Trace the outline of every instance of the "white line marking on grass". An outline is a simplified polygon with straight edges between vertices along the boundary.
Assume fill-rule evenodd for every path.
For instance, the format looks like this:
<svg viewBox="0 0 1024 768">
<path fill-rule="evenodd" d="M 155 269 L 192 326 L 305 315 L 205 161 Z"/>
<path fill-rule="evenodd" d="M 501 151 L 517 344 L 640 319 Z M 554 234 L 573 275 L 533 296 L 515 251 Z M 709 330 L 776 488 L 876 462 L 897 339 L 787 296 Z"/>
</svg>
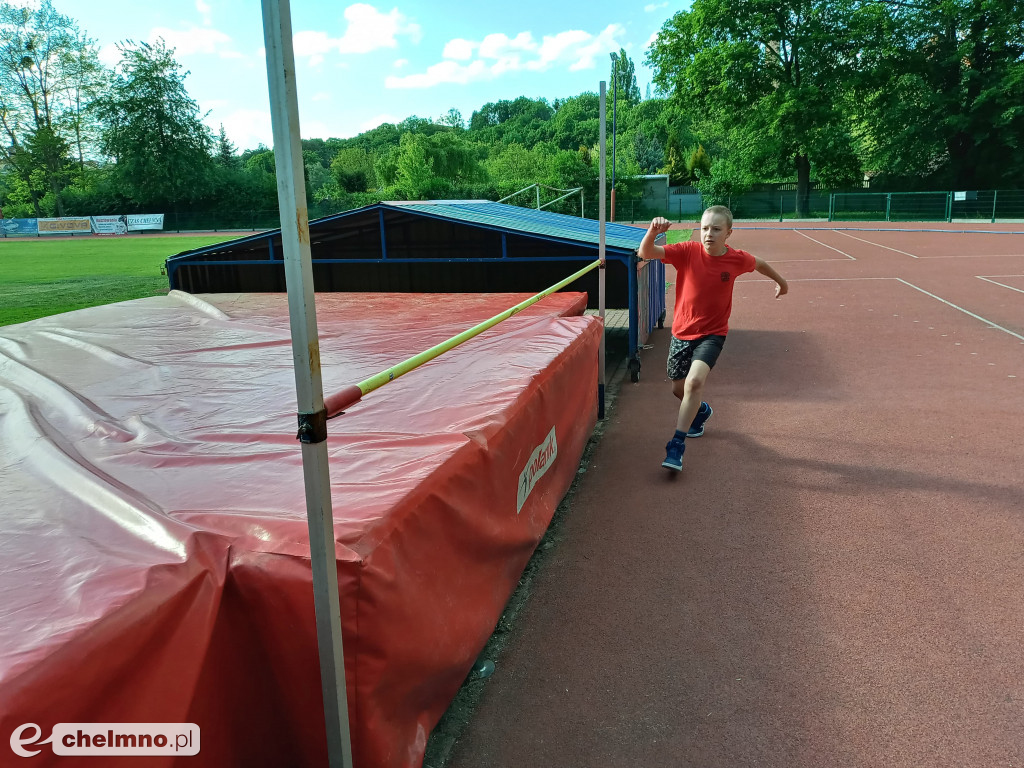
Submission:
<svg viewBox="0 0 1024 768">
<path fill-rule="evenodd" d="M 982 280 L 1013 291 L 1024 293 L 1024 289 L 1017 288 L 997 281 L 989 278 L 998 277 L 1024 277 L 1024 275 L 1002 275 L 986 276 L 976 275 L 975 277 Z"/>
<path fill-rule="evenodd" d="M 920 257 L 908 252 L 882 245 L 878 243 L 854 236 L 839 230 L 833 230 L 837 233 L 874 246 L 892 251 L 906 255 L 916 259 Z"/>
<path fill-rule="evenodd" d="M 898 281 L 967 315 L 985 323 L 989 326 L 995 329 L 1000 330 L 1024 342 L 1024 336 L 999 325 L 983 317 L 952 303 L 913 284 L 901 278 L 894 278 Z"/>
<path fill-rule="evenodd" d="M 814 242 L 825 247 L 837 252 L 851 260 L 856 260 L 856 258 L 847 253 L 828 245 L 817 239 L 809 236 L 798 230 L 794 229 L 791 230 Z"/>
</svg>

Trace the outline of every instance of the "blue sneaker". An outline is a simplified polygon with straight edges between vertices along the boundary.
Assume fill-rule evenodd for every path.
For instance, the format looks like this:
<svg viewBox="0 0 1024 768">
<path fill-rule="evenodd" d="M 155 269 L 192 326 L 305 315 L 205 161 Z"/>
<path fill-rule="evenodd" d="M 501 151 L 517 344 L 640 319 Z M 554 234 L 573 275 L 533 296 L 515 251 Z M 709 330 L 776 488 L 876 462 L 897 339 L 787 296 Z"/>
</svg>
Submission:
<svg viewBox="0 0 1024 768">
<path fill-rule="evenodd" d="M 700 408 L 697 413 L 687 432 L 687 437 L 691 438 L 700 437 L 704 434 L 704 424 L 713 413 L 713 410 L 708 403 L 702 401 Z"/>
<path fill-rule="evenodd" d="M 677 471 L 681 471 L 682 467 L 682 457 L 685 450 L 685 441 L 674 437 L 666 446 L 666 457 L 662 464 L 663 467 Z"/>
</svg>

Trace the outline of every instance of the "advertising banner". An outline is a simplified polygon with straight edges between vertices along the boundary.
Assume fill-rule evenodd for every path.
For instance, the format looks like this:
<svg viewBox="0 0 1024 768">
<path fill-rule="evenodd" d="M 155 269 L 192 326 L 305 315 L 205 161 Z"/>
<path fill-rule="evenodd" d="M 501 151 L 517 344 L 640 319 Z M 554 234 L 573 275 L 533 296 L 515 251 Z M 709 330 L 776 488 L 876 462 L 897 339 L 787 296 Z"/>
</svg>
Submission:
<svg viewBox="0 0 1024 768">
<path fill-rule="evenodd" d="M 92 231 L 97 234 L 126 234 L 128 230 L 127 216 L 121 215 L 106 215 L 104 216 L 95 216 L 91 217 Z"/>
<path fill-rule="evenodd" d="M 0 230 L 2 230 L 4 236 L 37 235 L 38 231 L 36 218 L 16 218 L 14 219 L 4 219 L 0 220 Z"/>
<path fill-rule="evenodd" d="M 164 222 L 164 214 L 141 214 L 137 215 L 127 215 L 127 225 L 128 231 L 162 230 Z"/>
<path fill-rule="evenodd" d="M 58 218 L 41 218 L 37 219 L 38 227 L 39 234 L 61 234 L 84 233 L 92 233 L 90 217 L 60 217 Z"/>
</svg>

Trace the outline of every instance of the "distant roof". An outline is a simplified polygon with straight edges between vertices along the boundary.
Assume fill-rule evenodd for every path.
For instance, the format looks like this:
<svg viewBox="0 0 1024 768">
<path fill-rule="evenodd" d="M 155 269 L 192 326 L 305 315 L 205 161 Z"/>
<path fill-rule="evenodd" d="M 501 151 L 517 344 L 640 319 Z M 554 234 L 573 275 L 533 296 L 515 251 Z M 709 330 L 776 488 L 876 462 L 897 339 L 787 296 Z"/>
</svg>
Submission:
<svg viewBox="0 0 1024 768">
<path fill-rule="evenodd" d="M 599 224 L 597 220 L 512 205 L 485 200 L 429 200 L 425 201 L 391 201 L 379 203 L 380 207 L 398 207 L 432 217 L 484 226 L 488 228 L 531 234 L 564 241 L 585 243 L 595 245 L 599 244 Z M 620 249 L 632 252 L 638 248 L 647 229 L 606 221 L 605 230 L 605 247 Z M 359 211 L 351 211 L 341 215 L 353 214 Z"/>
<path fill-rule="evenodd" d="M 366 223 L 388 213 L 420 216 L 424 218 L 440 220 L 477 229 L 541 240 L 564 246 L 580 247 L 596 256 L 600 241 L 600 224 L 597 220 L 484 200 L 428 200 L 424 201 L 395 201 L 381 202 L 316 219 L 309 222 L 311 244 L 334 239 L 347 232 L 367 231 Z M 274 239 L 280 240 L 281 230 L 275 229 L 182 252 L 165 259 L 168 266 L 200 259 L 208 263 L 219 256 L 266 250 Z M 637 250 L 646 232 L 645 228 L 606 221 L 605 228 L 606 254 L 611 258 L 628 257 Z M 659 235 L 656 242 L 664 245 L 665 235 Z M 314 249 L 313 260 L 318 261 L 318 254 Z"/>
</svg>

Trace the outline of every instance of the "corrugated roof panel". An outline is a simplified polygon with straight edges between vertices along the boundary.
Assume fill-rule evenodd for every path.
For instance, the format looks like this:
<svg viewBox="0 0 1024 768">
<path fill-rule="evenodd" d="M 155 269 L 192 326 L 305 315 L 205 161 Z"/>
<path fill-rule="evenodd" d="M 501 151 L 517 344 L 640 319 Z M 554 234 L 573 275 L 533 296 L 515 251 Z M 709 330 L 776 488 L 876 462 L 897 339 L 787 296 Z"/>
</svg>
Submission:
<svg viewBox="0 0 1024 768">
<path fill-rule="evenodd" d="M 431 200 L 426 201 L 392 201 L 379 203 L 331 215 L 310 222 L 310 232 L 312 240 L 348 219 L 369 214 L 380 209 L 404 210 L 430 217 L 512 233 L 539 237 L 565 243 L 577 243 L 599 247 L 599 221 L 541 210 L 525 208 L 486 200 Z M 280 236 L 280 228 L 262 233 L 179 253 L 166 259 L 168 263 L 182 262 L 199 255 L 207 256 L 232 251 Z M 606 248 L 614 255 L 629 254 L 638 249 L 646 230 L 642 228 L 606 221 Z M 658 238 L 659 245 L 665 242 L 663 235 Z"/>
<path fill-rule="evenodd" d="M 595 245 L 599 245 L 599 221 L 541 210 L 526 208 L 484 200 L 432 200 L 428 201 L 389 201 L 380 205 L 412 209 L 431 216 L 564 240 L 579 242 Z M 638 248 L 646 230 L 642 228 L 610 222 L 606 222 L 606 247 L 633 251 Z"/>
</svg>

